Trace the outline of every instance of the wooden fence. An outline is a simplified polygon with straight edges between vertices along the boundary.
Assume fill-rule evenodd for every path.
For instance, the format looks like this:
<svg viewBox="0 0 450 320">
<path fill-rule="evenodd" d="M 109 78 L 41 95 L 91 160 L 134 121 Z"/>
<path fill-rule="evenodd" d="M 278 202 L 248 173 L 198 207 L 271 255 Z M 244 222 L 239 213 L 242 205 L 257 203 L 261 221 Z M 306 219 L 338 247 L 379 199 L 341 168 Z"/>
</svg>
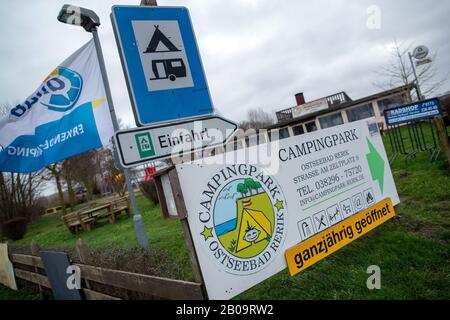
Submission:
<svg viewBox="0 0 450 320">
<path fill-rule="evenodd" d="M 73 264 L 80 268 L 81 274 L 82 296 L 87 300 L 109 300 L 132 299 L 156 299 L 191 300 L 201 300 L 205 299 L 203 284 L 147 275 L 109 269 L 83 264 Z M 35 255 L 28 255 L 12 253 L 10 259 L 14 266 L 15 277 L 21 281 L 34 284 L 38 287 L 40 292 L 51 292 L 51 286 L 46 274 L 44 266 L 40 257 Z M 81 252 L 87 249 L 82 247 Z"/>
</svg>

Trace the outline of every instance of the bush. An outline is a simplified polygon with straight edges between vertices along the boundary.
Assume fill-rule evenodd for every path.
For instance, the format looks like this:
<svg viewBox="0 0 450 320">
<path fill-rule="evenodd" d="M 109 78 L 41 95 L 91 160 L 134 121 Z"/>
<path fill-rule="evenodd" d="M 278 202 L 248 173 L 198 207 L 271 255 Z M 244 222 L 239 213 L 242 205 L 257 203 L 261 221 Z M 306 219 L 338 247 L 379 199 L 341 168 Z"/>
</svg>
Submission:
<svg viewBox="0 0 450 320">
<path fill-rule="evenodd" d="M 4 222 L 2 226 L 2 232 L 3 236 L 10 240 L 14 241 L 19 240 L 23 238 L 26 232 L 27 228 L 27 219 L 22 217 L 18 217 L 20 218 L 15 218 Z"/>
<path fill-rule="evenodd" d="M 147 182 L 141 182 L 139 183 L 139 187 L 142 192 L 142 193 L 147 199 L 151 200 L 154 204 L 158 204 L 159 202 L 156 186 L 156 185 L 153 179 Z"/>
</svg>

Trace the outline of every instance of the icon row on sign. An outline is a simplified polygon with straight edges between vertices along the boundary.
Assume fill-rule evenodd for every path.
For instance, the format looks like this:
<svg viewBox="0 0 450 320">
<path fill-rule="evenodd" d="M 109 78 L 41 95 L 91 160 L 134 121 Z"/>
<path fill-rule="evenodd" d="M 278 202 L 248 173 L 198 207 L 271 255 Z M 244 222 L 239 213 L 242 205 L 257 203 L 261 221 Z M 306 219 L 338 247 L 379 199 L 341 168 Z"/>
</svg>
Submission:
<svg viewBox="0 0 450 320">
<path fill-rule="evenodd" d="M 329 207 L 325 210 L 320 211 L 312 215 L 312 217 L 308 217 L 298 222 L 298 227 L 302 242 L 316 233 L 319 233 L 345 219 L 366 208 L 375 204 L 376 203 L 374 194 L 371 187 L 363 192 L 358 193 L 349 198 L 343 200 Z"/>
</svg>

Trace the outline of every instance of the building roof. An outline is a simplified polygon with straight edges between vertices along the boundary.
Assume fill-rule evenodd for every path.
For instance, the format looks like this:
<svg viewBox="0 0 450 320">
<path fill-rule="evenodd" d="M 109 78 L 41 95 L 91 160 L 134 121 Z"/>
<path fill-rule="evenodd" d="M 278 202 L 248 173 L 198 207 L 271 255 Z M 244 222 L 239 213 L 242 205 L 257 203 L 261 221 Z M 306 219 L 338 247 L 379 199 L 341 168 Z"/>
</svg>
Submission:
<svg viewBox="0 0 450 320">
<path fill-rule="evenodd" d="M 415 88 L 415 83 L 411 83 L 406 85 L 398 87 L 384 91 L 368 96 L 359 99 L 346 102 L 339 105 L 335 107 L 330 107 L 327 109 L 322 110 L 284 121 L 266 127 L 266 129 L 271 129 L 288 125 L 299 122 L 303 122 L 309 119 L 312 119 L 318 116 L 334 112 L 353 106 L 361 104 L 367 102 L 379 99 L 383 97 Z"/>
</svg>

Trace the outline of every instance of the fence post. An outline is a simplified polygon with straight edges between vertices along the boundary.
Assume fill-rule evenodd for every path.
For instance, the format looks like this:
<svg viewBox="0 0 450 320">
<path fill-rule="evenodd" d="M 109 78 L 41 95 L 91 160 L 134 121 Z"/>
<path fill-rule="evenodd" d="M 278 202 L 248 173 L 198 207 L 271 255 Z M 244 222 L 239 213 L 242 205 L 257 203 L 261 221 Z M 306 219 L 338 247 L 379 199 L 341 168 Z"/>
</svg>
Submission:
<svg viewBox="0 0 450 320">
<path fill-rule="evenodd" d="M 34 256 L 39 256 L 40 249 L 36 241 L 34 240 L 33 239 L 30 246 L 31 254 Z M 43 298 L 43 290 L 41 285 L 39 283 L 38 285 L 40 297 L 42 300 Z M 39 272 L 38 267 L 34 266 L 34 272 L 38 274 L 39 274 Z"/>
<path fill-rule="evenodd" d="M 449 137 L 443 120 L 442 116 L 440 116 L 435 118 L 435 121 L 438 133 L 441 143 L 443 151 L 447 159 L 449 166 L 449 171 L 450 169 L 450 146 Z"/>
<path fill-rule="evenodd" d="M 80 263 L 85 264 L 87 264 L 90 258 L 90 256 L 91 254 L 89 249 L 85 243 L 82 239 L 78 239 L 76 243 L 76 252 L 80 261 Z"/>
<path fill-rule="evenodd" d="M 81 238 L 76 241 L 76 252 L 81 264 L 86 264 L 88 263 L 90 259 L 91 253 L 88 247 L 82 239 Z M 87 289 L 91 289 L 90 283 L 91 282 L 85 279 L 85 282 Z"/>
<path fill-rule="evenodd" d="M 30 248 L 31 252 L 32 255 L 35 256 L 39 256 L 39 253 L 40 249 L 38 245 L 35 240 L 32 240 Z"/>
</svg>

